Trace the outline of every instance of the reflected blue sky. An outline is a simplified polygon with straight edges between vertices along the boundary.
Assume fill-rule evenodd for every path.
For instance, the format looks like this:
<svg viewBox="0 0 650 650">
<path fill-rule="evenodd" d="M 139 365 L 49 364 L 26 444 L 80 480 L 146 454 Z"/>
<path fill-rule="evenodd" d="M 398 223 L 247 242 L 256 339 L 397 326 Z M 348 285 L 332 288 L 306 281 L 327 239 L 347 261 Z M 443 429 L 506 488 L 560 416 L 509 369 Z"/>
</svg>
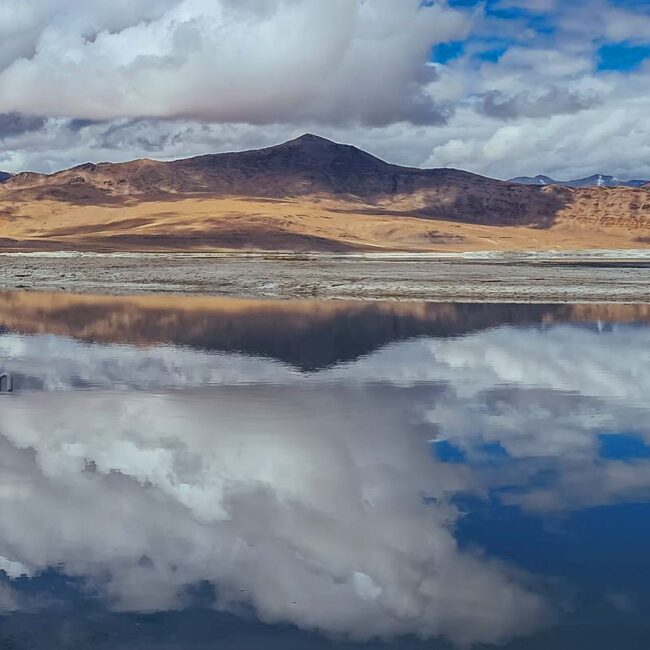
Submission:
<svg viewBox="0 0 650 650">
<path fill-rule="evenodd" d="M 46 638 L 58 638 L 60 647 L 178 648 L 239 647 L 507 648 L 644 647 L 649 639 L 650 590 L 645 579 L 650 528 L 649 328 L 641 323 L 585 322 L 489 326 L 456 336 L 414 336 L 321 369 L 301 370 L 280 359 L 162 343 L 147 345 L 95 343 L 50 334 L 28 335 L 7 330 L 0 337 L 4 368 L 18 376 L 20 389 L 0 402 L 0 638 L 16 647 L 46 647 Z"/>
</svg>

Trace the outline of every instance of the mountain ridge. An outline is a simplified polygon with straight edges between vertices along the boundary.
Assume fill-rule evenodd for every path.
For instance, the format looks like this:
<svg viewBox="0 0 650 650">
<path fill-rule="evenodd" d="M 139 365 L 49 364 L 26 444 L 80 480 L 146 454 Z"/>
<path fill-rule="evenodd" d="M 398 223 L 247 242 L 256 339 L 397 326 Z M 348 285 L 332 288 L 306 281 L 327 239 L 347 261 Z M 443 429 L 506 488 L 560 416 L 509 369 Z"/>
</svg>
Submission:
<svg viewBox="0 0 650 650">
<path fill-rule="evenodd" d="M 650 243 L 650 196 L 647 188 L 538 186 L 502 181 L 451 168 L 424 169 L 394 165 L 352 145 L 336 143 L 311 133 L 264 149 L 204 155 L 166 162 L 144 159 L 121 163 L 86 163 L 50 175 L 22 172 L 0 184 L 0 245 L 6 249 L 76 247 L 98 250 L 229 250 L 236 249 L 289 250 L 441 250 L 526 249 L 543 247 L 633 247 Z"/>
<path fill-rule="evenodd" d="M 131 192 L 140 193 L 154 190 L 165 192 L 229 192 L 233 194 L 270 195 L 302 194 L 319 191 L 354 194 L 360 196 L 397 193 L 412 190 L 418 179 L 446 176 L 461 178 L 484 179 L 479 174 L 447 168 L 427 169 L 400 166 L 385 161 L 352 145 L 337 143 L 309 133 L 289 141 L 268 147 L 243 151 L 207 154 L 168 161 L 141 159 L 119 163 L 104 162 L 94 163 L 89 162 L 49 174 L 23 172 L 12 176 L 4 189 L 18 189 L 33 186 L 48 186 L 59 182 L 69 185 L 87 183 L 111 193 L 120 193 L 121 189 Z M 272 175 L 281 177 L 281 187 L 273 187 Z M 104 173 L 117 175 L 117 182 L 103 178 Z M 254 174 L 258 175 L 255 184 L 245 183 Z M 287 178 L 294 182 L 287 187 Z M 244 179 L 237 173 L 243 170 Z M 124 172 L 124 178 L 120 178 L 120 172 Z M 266 180 L 260 184 L 262 175 Z"/>
<path fill-rule="evenodd" d="M 538 175 L 534 177 L 523 176 L 519 177 L 511 178 L 508 182 L 520 184 L 544 186 L 547 185 L 555 185 L 578 188 L 579 187 L 626 187 L 639 188 L 650 185 L 650 181 L 638 179 L 626 180 L 620 179 L 611 175 L 595 174 L 584 178 L 565 181 L 560 181 L 544 175 Z"/>
<path fill-rule="evenodd" d="M 384 161 L 352 145 L 340 144 L 312 134 L 306 134 L 288 142 L 258 150 L 205 155 L 166 162 L 145 159 L 122 163 L 87 163 L 49 175 L 26 173 L 17 174 L 0 186 L 0 199 L 65 201 L 75 204 L 103 204 L 145 198 L 167 200 L 183 195 L 277 199 L 313 197 L 380 204 L 398 205 L 401 212 L 421 217 L 455 219 L 474 223 L 527 224 L 543 227 L 553 210 L 559 209 L 564 200 L 562 190 L 536 190 L 449 168 L 425 169 L 398 166 Z"/>
<path fill-rule="evenodd" d="M 201 165 L 212 166 L 227 162 L 244 162 L 252 157 L 283 161 L 283 171 L 287 170 L 287 159 L 298 150 L 303 166 L 307 157 L 317 158 L 320 164 L 334 157 L 341 159 L 344 151 L 349 161 L 374 172 L 390 170 L 415 177 L 425 175 L 457 174 L 466 177 L 488 179 L 494 182 L 537 186 L 592 187 L 623 187 L 640 188 L 650 186 L 650 180 L 638 179 L 624 180 L 611 175 L 595 174 L 584 178 L 562 181 L 541 174 L 533 177 L 519 176 L 504 181 L 453 168 L 426 168 L 403 166 L 388 162 L 353 145 L 335 142 L 311 133 L 306 133 L 291 140 L 264 148 L 230 152 L 202 154 L 196 156 L 163 161 L 146 158 L 122 162 L 87 162 L 48 174 L 33 172 L 21 172 L 14 174 L 0 171 L 0 182 L 12 181 L 18 187 L 59 179 L 71 181 L 68 177 L 75 173 L 82 174 L 88 173 L 95 174 L 109 169 L 117 171 L 123 169 L 130 172 L 147 168 L 152 169 L 168 165 L 177 169 L 189 165 Z"/>
</svg>

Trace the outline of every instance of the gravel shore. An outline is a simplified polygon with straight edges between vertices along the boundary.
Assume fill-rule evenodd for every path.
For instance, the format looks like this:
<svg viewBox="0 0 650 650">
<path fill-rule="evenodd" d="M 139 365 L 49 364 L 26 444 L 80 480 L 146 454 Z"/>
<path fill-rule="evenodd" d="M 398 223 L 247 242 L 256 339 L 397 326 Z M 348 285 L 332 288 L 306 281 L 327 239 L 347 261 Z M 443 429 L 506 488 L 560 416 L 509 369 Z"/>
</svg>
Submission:
<svg viewBox="0 0 650 650">
<path fill-rule="evenodd" d="M 466 256 L 378 254 L 363 255 L 287 254 L 105 254 L 69 253 L 0 254 L 0 287 L 6 290 L 16 289 L 105 294 L 176 293 L 265 298 L 305 298 L 425 300 L 460 302 L 650 302 L 650 259 L 643 251 L 637 255 L 612 253 L 574 254 L 565 253 L 538 255 L 515 254 Z"/>
</svg>

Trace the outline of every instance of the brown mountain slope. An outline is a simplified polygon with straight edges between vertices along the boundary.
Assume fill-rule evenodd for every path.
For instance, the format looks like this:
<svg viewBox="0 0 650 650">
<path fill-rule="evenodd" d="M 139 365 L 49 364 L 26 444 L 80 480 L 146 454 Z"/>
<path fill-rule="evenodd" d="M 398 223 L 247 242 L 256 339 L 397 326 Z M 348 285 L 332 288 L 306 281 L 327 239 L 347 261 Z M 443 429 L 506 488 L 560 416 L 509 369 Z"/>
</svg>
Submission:
<svg viewBox="0 0 650 650">
<path fill-rule="evenodd" d="M 86 164 L 51 175 L 20 173 L 0 184 L 0 240 L 5 249 L 51 248 L 172 250 L 237 248 L 349 250 L 353 249 L 456 250 L 568 247 L 642 247 L 650 236 L 650 192 L 646 189 L 537 187 L 507 183 L 452 169 L 416 169 L 392 165 L 354 147 L 335 143 L 309 134 L 295 140 L 259 151 L 209 155 L 170 162 L 142 160 L 118 164 Z"/>
<path fill-rule="evenodd" d="M 289 363 L 302 370 L 313 370 L 358 358 L 392 342 L 421 336 L 452 337 L 503 325 L 524 325 L 558 323 L 629 322 L 650 323 L 650 305 L 544 305 L 444 304 L 401 302 L 377 302 L 254 300 L 202 297 L 154 296 L 123 297 L 58 294 L 0 292 L 0 329 L 27 334 L 55 334 L 92 342 L 123 343 L 148 346 L 165 343 L 269 357 Z"/>
</svg>

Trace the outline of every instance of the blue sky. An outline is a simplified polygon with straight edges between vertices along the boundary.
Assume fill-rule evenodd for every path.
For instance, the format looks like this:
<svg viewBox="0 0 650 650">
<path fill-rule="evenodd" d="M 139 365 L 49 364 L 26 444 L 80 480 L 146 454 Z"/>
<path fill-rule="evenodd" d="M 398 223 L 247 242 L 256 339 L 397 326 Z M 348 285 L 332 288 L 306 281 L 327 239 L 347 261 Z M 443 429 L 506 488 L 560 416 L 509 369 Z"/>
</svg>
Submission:
<svg viewBox="0 0 650 650">
<path fill-rule="evenodd" d="M 616 43 L 606 43 L 599 46 L 598 53 L 598 71 L 629 71 L 637 68 L 646 60 L 650 58 L 650 46 L 646 45 L 635 45 L 628 42 L 625 41 Z"/>
<path fill-rule="evenodd" d="M 552 43 L 561 31 L 558 19 L 564 12 L 560 3 L 550 2 L 505 2 L 501 0 L 449 0 L 449 5 L 464 10 L 480 10 L 491 23 L 491 28 L 482 33 L 473 33 L 466 39 L 437 44 L 432 50 L 432 60 L 439 63 L 446 64 L 464 54 L 468 49 L 472 49 L 472 55 L 478 59 L 494 62 L 509 48 L 521 41 L 508 33 L 507 25 L 517 24 L 521 34 L 530 29 L 538 37 Z M 594 64 L 597 71 L 620 71 L 624 72 L 636 69 L 645 61 L 650 59 L 650 32 L 646 39 L 641 38 L 617 40 L 613 40 L 601 35 L 596 36 L 589 40 L 596 53 Z M 609 6 L 650 16 L 650 0 L 610 0 Z M 593 3 L 583 0 L 568 2 L 564 4 L 575 7 L 582 5 L 588 10 Z M 542 5 L 546 5 L 549 9 L 541 10 Z M 498 35 L 503 27 L 504 36 Z"/>
<path fill-rule="evenodd" d="M 445 64 L 464 55 L 470 45 L 473 50 L 473 56 L 480 61 L 496 62 L 507 51 L 509 47 L 515 45 L 518 41 L 511 39 L 497 37 L 488 38 L 474 37 L 464 40 L 456 40 L 437 44 L 432 50 L 432 61 Z M 650 45 L 644 44 L 640 45 L 628 40 L 621 41 L 594 41 L 598 57 L 595 62 L 597 71 L 629 71 L 638 68 L 642 63 L 650 58 Z M 550 37 L 556 32 L 551 20 L 546 19 L 540 20 L 536 17 L 520 12 L 516 12 L 518 19 L 525 18 L 528 26 L 539 33 Z M 510 20 L 514 18 L 503 18 L 504 14 L 498 13 L 499 19 Z"/>
</svg>

